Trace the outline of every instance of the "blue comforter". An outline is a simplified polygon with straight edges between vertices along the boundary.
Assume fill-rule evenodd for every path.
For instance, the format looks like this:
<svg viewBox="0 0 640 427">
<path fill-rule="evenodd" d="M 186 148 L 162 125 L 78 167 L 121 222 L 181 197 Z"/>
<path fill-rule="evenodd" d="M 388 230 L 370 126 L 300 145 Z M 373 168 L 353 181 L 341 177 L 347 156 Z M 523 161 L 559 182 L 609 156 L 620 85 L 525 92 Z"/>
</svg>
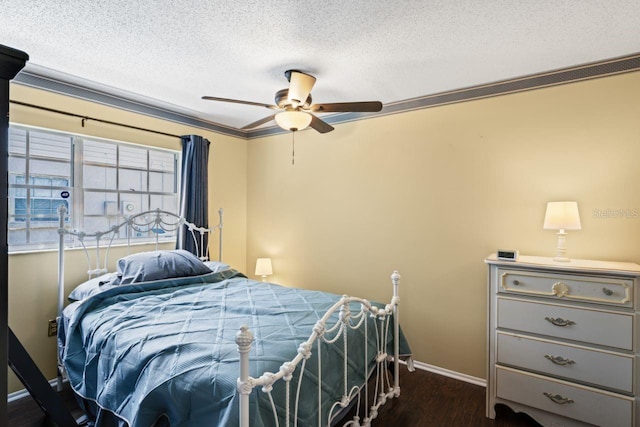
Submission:
<svg viewBox="0 0 640 427">
<path fill-rule="evenodd" d="M 250 355 L 250 375 L 256 377 L 266 371 L 277 372 L 282 363 L 295 357 L 299 344 L 307 340 L 315 323 L 340 297 L 334 294 L 291 288 L 250 280 L 234 270 L 194 277 L 118 286 L 71 305 L 66 309 L 60 337 L 65 343 L 61 354 L 72 388 L 88 402 L 98 426 L 127 425 L 133 427 L 159 425 L 182 426 L 238 426 L 238 396 L 236 390 L 240 362 L 234 337 L 242 324 L 248 325 L 255 338 Z M 315 345 L 302 384 L 303 393 L 314 403 L 301 405 L 298 425 L 314 425 L 317 419 L 316 350 Z M 251 395 L 251 424 L 257 427 L 274 425 L 273 416 L 265 394 L 256 389 Z M 342 393 L 342 369 L 323 370 L 323 399 L 328 402 L 328 395 L 338 400 Z M 341 350 L 327 350 L 325 345 L 322 350 L 323 362 L 343 366 Z M 362 360 L 364 353 L 364 339 L 349 339 L 350 355 Z M 364 381 L 363 369 L 349 363 L 355 382 Z M 274 387 L 275 399 L 284 394 L 281 388 Z M 408 348 L 403 341 L 402 353 L 408 353 Z M 373 347 L 369 347 L 369 356 L 374 357 Z M 291 389 L 298 385 L 295 375 Z"/>
</svg>

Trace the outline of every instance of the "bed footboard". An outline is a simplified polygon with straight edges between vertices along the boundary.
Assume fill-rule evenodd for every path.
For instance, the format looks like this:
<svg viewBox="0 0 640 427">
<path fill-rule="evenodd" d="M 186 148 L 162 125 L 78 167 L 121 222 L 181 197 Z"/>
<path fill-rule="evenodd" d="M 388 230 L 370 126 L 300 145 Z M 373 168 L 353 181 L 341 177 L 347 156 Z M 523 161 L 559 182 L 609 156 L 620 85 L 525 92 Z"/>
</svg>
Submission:
<svg viewBox="0 0 640 427">
<path fill-rule="evenodd" d="M 370 426 L 372 420 L 377 417 L 379 408 L 389 400 L 400 396 L 399 374 L 400 342 L 399 315 L 399 296 L 398 291 L 400 274 L 395 270 L 391 276 L 393 287 L 393 296 L 390 303 L 383 308 L 377 307 L 364 299 L 345 295 L 331 307 L 315 325 L 309 338 L 299 346 L 297 355 L 291 360 L 282 364 L 277 373 L 266 372 L 256 379 L 249 375 L 249 354 L 253 340 L 253 335 L 247 326 L 242 326 L 236 336 L 236 342 L 240 358 L 240 375 L 236 383 L 240 401 L 240 427 L 249 427 L 249 397 L 255 387 L 259 387 L 269 398 L 276 427 L 283 419 L 286 426 L 297 426 L 302 378 L 312 353 L 316 352 L 318 383 L 317 397 L 318 411 L 317 426 L 332 426 L 337 417 L 353 403 L 355 414 L 349 419 L 345 419 L 343 426 Z M 344 356 L 342 369 L 341 399 L 330 403 L 328 414 L 321 409 L 328 404 L 322 401 L 322 362 L 323 346 L 341 345 Z M 361 368 L 364 383 L 349 387 L 348 368 L 348 339 L 356 339 L 349 332 L 357 329 L 364 330 L 365 356 Z M 282 380 L 284 384 L 285 402 L 276 405 L 272 393 L 273 385 Z M 367 355 L 371 334 L 375 334 L 376 349 L 374 355 Z M 392 334 L 393 354 L 389 354 L 389 334 Z M 297 368 L 298 378 L 297 387 L 291 384 Z M 389 369 L 389 361 L 393 361 L 393 373 Z M 284 409 L 279 415 L 277 405 Z"/>
</svg>

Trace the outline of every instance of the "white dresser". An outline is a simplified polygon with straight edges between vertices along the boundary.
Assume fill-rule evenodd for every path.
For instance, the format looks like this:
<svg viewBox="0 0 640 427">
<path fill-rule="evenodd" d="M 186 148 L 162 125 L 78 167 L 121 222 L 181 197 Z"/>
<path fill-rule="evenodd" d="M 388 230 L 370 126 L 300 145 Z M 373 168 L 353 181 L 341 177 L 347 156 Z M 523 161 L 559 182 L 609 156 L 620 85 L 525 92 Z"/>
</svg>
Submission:
<svg viewBox="0 0 640 427">
<path fill-rule="evenodd" d="M 487 416 L 495 419 L 495 405 L 501 402 L 517 412 L 525 412 L 545 427 L 596 425 L 606 427 L 640 427 L 640 286 L 640 264 L 582 260 L 557 262 L 545 257 L 521 256 L 516 262 L 498 260 L 495 254 L 485 260 L 489 267 L 488 326 Z"/>
</svg>

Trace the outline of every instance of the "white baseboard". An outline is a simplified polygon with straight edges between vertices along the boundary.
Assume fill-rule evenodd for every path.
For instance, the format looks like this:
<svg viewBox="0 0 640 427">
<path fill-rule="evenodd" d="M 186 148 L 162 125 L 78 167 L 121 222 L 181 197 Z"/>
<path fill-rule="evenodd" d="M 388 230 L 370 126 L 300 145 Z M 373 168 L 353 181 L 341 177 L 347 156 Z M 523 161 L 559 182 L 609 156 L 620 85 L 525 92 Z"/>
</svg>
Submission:
<svg viewBox="0 0 640 427">
<path fill-rule="evenodd" d="M 29 396 L 29 392 L 25 389 L 24 389 L 11 393 L 10 392 L 7 396 L 7 402 L 10 403 L 12 402 Z M 51 387 L 55 389 L 57 386 L 57 379 L 58 378 L 49 380 L 49 385 L 50 383 Z"/>
<path fill-rule="evenodd" d="M 476 377 L 450 370 L 436 366 L 427 364 L 422 362 L 414 361 L 414 367 L 418 369 L 424 370 L 458 380 L 473 384 L 484 387 L 486 387 L 486 380 L 481 378 Z"/>
<path fill-rule="evenodd" d="M 481 378 L 475 377 L 465 374 L 439 367 L 421 362 L 414 361 L 414 368 L 423 370 L 451 378 L 469 383 L 484 387 L 486 387 L 486 380 Z M 23 389 L 12 393 L 8 394 L 7 399 L 8 403 L 29 396 L 27 389 Z M 49 380 L 49 383 L 54 389 L 57 385 L 57 379 Z"/>
</svg>

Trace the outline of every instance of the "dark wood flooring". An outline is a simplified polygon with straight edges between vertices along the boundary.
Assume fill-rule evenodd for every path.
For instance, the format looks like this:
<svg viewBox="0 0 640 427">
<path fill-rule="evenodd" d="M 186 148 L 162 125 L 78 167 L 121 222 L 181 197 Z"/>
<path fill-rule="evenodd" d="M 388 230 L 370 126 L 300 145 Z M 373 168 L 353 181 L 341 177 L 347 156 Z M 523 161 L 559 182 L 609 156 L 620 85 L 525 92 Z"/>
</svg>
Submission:
<svg viewBox="0 0 640 427">
<path fill-rule="evenodd" d="M 399 398 L 387 403 L 380 411 L 378 416 L 373 422 L 373 426 L 422 427 L 539 427 L 538 423 L 525 414 L 515 413 L 505 406 L 498 404 L 496 420 L 492 420 L 485 417 L 485 387 L 475 385 L 425 371 L 417 370 L 412 373 L 407 372 L 406 368 L 401 367 L 400 374 L 400 381 L 401 393 Z"/>
<path fill-rule="evenodd" d="M 55 427 L 55 424 L 49 421 L 42 410 L 33 398 L 29 396 L 8 404 L 8 414 L 7 427 Z M 78 419 L 83 415 L 83 411 L 78 407 L 73 393 L 70 388 L 66 388 L 59 394 L 74 418 Z"/>
<path fill-rule="evenodd" d="M 403 366 L 401 370 L 401 397 L 387 403 L 380 411 L 378 417 L 373 421 L 373 426 L 416 427 L 426 426 L 435 427 L 540 427 L 537 423 L 524 414 L 515 414 L 509 409 L 500 405 L 497 407 L 498 415 L 495 420 L 485 418 L 485 388 L 421 370 L 409 374 Z M 8 404 L 8 427 L 38 427 L 51 426 L 35 401 L 30 396 Z M 75 417 L 82 415 L 69 389 L 60 393 Z"/>
</svg>

